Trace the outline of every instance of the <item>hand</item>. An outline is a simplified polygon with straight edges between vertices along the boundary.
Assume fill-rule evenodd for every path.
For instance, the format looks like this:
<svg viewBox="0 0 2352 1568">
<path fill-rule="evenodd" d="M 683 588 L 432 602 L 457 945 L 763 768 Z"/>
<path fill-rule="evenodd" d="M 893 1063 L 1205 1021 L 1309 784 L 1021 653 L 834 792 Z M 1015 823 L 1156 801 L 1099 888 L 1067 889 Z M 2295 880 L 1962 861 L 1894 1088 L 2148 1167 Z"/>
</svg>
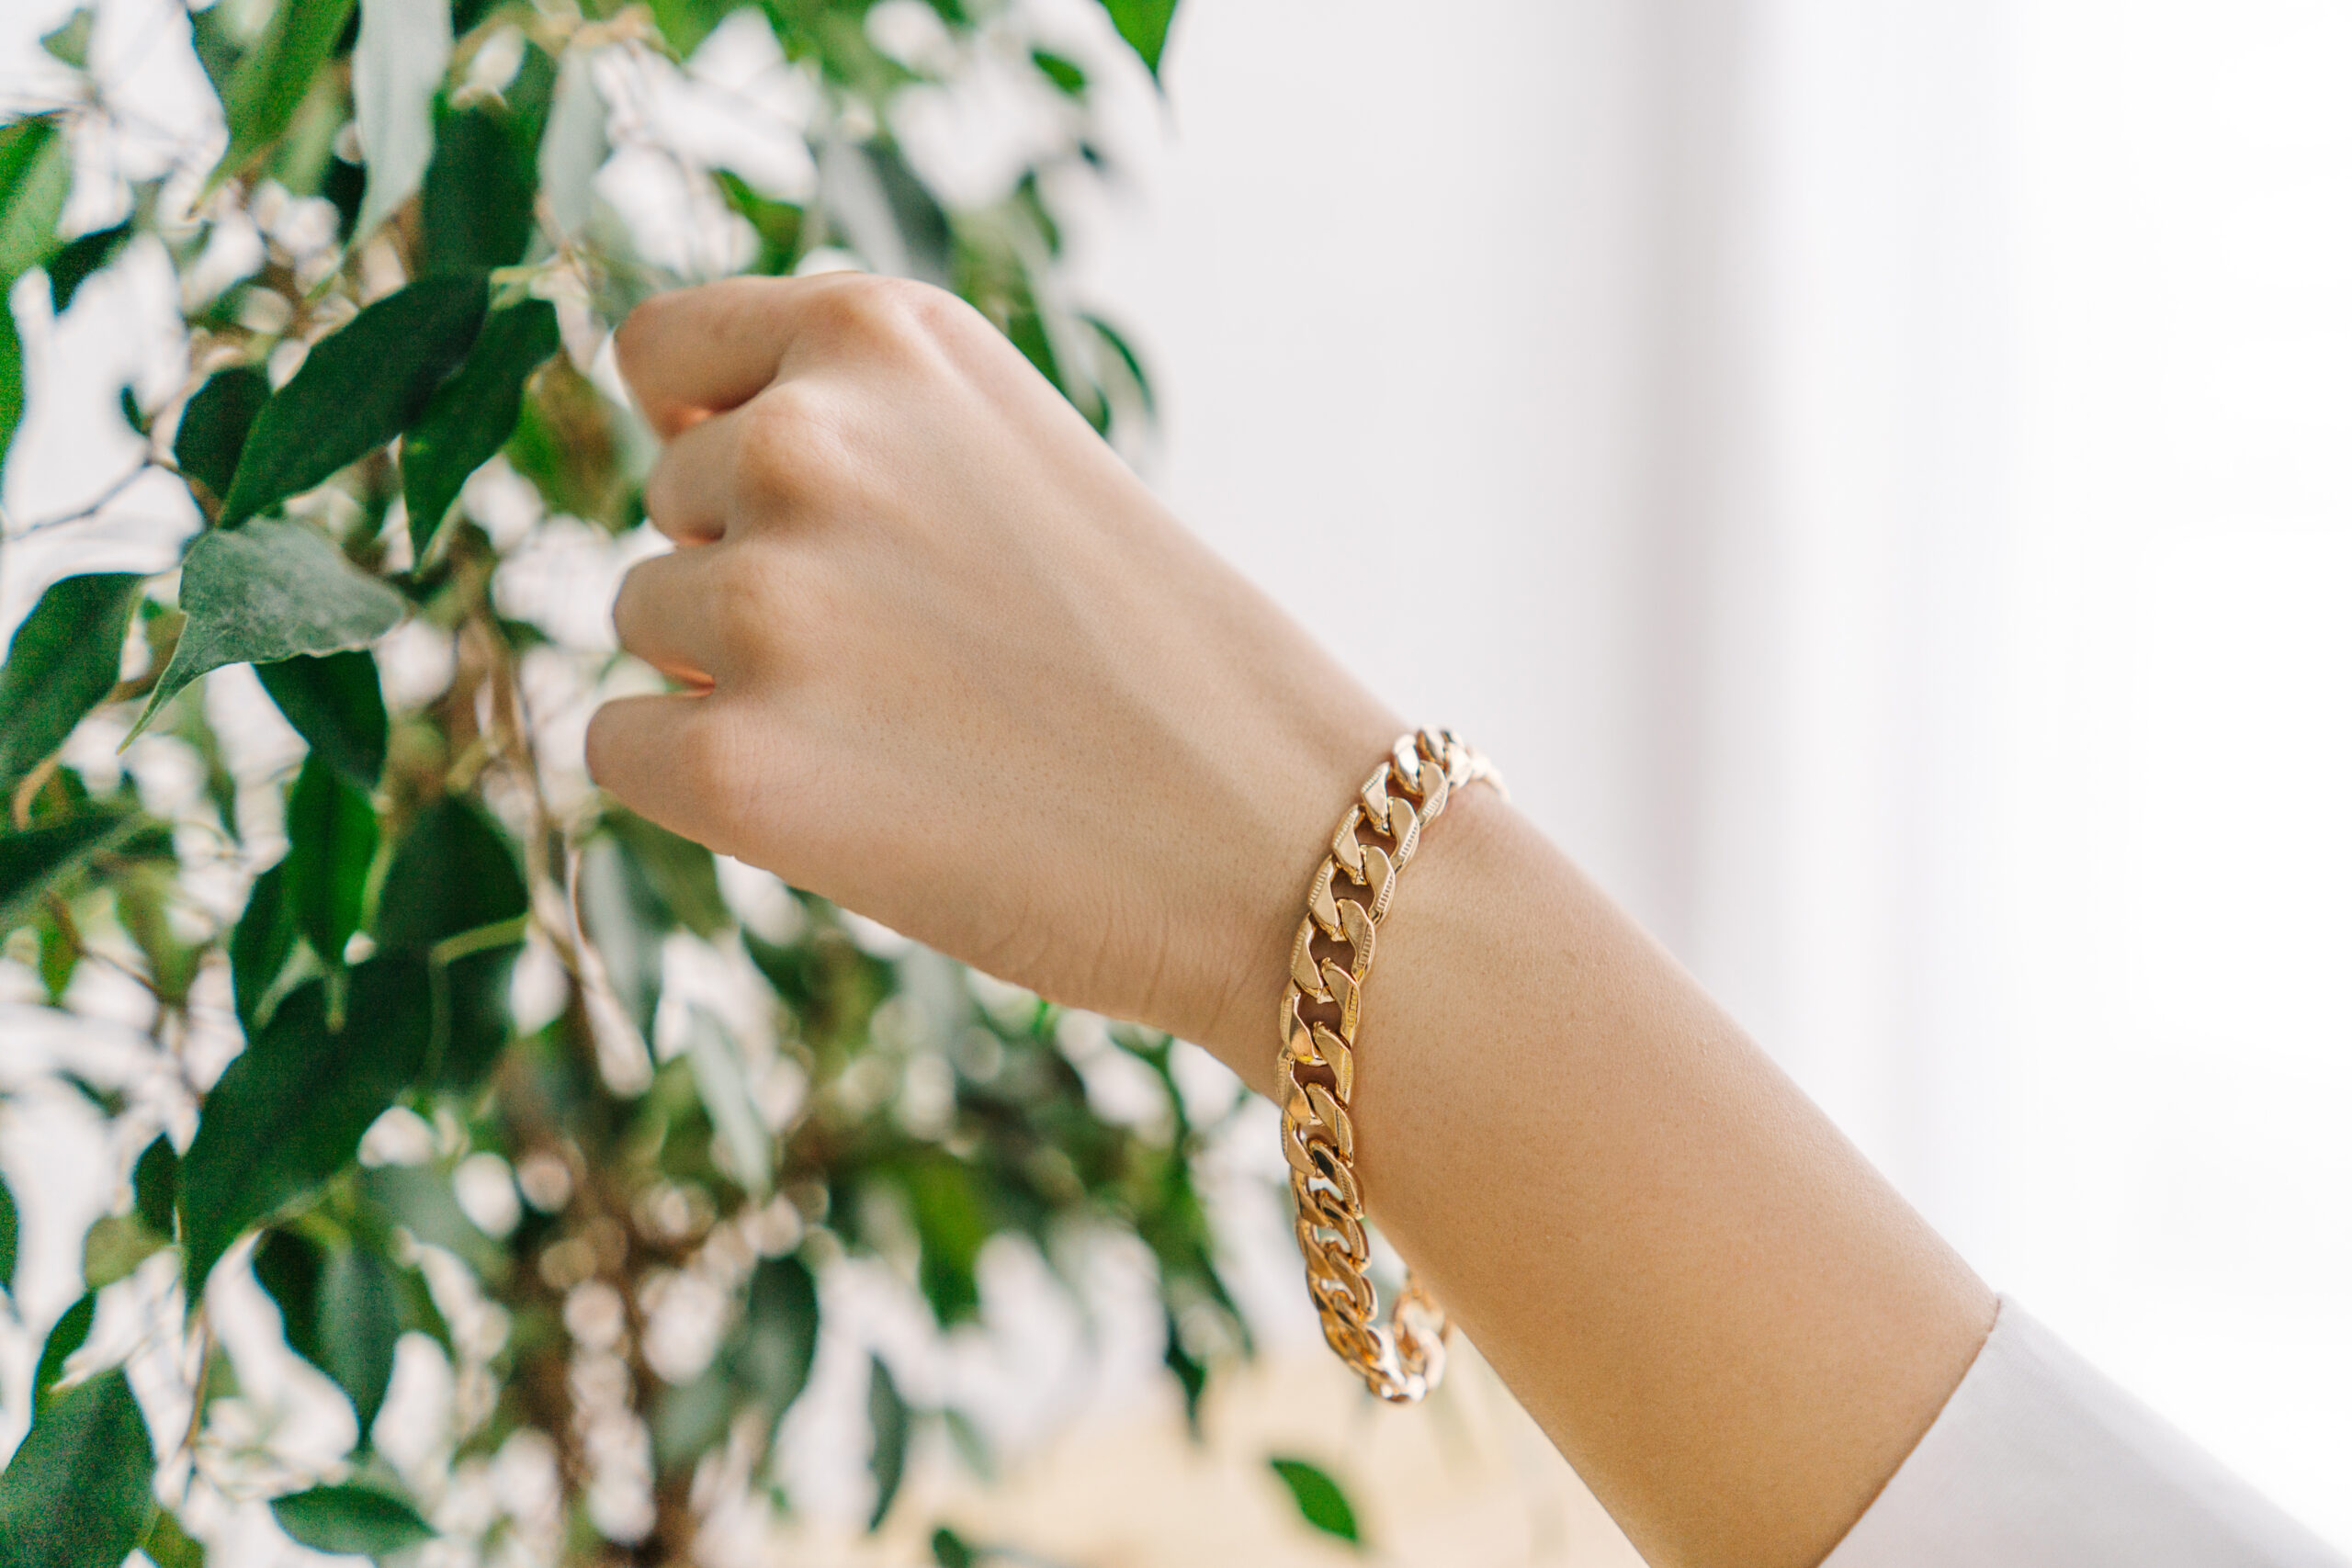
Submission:
<svg viewBox="0 0 2352 1568">
<path fill-rule="evenodd" d="M 1404 726 L 1170 516 L 1057 391 L 978 313 L 947 293 L 899 280 L 841 274 L 798 279 L 736 279 L 660 297 L 631 314 L 616 341 L 621 369 L 665 447 L 647 487 L 650 520 L 680 547 L 631 571 L 614 609 L 620 642 L 685 688 L 608 703 L 590 726 L 587 760 L 594 778 L 644 816 L 1048 998 L 1165 1028 L 1204 1043 L 1269 1082 L 1279 992 L 1306 884 L 1340 809 Z"/>
<path fill-rule="evenodd" d="M 622 328 L 620 363 L 667 447 L 648 487 L 650 515 L 682 547 L 633 571 L 615 610 L 622 642 L 689 688 L 607 705 L 589 731 L 591 772 L 639 812 L 1047 997 L 1171 1029 L 1269 1088 L 1288 940 L 1337 813 L 1404 727 L 1180 527 L 994 329 L 949 296 L 904 283 L 841 276 L 722 283 L 651 301 Z M 1448 813 L 1388 922 L 1351 1102 L 1361 1180 L 1380 1223 L 1648 1557 L 1658 1564 L 1817 1563 L 1880 1491 L 1957 1384 L 1994 1318 L 1993 1296 L 1675 964 L 1504 803 L 1472 789 Z"/>
</svg>

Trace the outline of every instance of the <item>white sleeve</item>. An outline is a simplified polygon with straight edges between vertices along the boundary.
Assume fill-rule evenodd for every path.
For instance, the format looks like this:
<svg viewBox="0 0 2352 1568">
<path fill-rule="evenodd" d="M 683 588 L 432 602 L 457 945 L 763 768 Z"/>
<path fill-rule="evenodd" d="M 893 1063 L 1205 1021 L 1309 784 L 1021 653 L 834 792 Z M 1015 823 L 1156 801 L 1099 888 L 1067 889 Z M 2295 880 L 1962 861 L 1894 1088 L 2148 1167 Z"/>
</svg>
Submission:
<svg viewBox="0 0 2352 1568">
<path fill-rule="evenodd" d="M 2345 1568 L 2346 1561 L 2083 1359 L 2006 1297 L 1988 1339 L 1943 1410 L 1886 1487 L 1824 1563 L 1823 1568 Z"/>
</svg>

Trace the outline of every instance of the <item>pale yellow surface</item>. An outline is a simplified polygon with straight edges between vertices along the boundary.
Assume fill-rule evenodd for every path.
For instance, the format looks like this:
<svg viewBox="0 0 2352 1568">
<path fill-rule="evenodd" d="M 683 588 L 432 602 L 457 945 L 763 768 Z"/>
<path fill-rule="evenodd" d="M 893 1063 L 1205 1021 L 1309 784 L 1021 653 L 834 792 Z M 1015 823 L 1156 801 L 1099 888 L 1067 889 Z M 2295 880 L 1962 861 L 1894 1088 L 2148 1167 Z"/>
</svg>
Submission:
<svg viewBox="0 0 2352 1568">
<path fill-rule="evenodd" d="M 1483 1568 L 1573 1564 L 1577 1568 L 1640 1568 L 1640 1560 L 1547 1441 L 1478 1359 L 1457 1342 L 1454 1368 L 1442 1390 L 1423 1407 L 1396 1410 L 1377 1404 L 1328 1355 L 1289 1354 L 1229 1372 L 1213 1385 L 1204 1412 L 1205 1444 L 1190 1442 L 1171 1393 L 1166 1406 L 1082 1423 L 985 1489 L 938 1452 L 914 1476 L 870 1562 L 929 1563 L 929 1528 L 945 1521 L 974 1543 L 1014 1547 L 1058 1568 L 1330 1568 L 1348 1562 Z M 1360 1555 L 1306 1526 L 1265 1460 L 1272 1454 L 1307 1459 L 1330 1472 L 1350 1493 L 1370 1548 Z"/>
</svg>

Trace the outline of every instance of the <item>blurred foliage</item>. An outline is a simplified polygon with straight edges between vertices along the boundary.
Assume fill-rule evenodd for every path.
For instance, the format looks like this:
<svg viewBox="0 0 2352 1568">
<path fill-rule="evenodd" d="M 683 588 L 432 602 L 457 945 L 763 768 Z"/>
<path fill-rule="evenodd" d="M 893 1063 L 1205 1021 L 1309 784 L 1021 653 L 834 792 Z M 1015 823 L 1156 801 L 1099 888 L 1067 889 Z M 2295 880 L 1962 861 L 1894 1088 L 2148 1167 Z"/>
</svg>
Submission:
<svg viewBox="0 0 2352 1568">
<path fill-rule="evenodd" d="M 1326 1471 L 1309 1461 L 1293 1457 L 1274 1457 L 1268 1461 L 1270 1468 L 1284 1484 L 1301 1517 L 1317 1530 L 1362 1551 L 1365 1547 L 1353 1509 L 1340 1486 Z"/>
<path fill-rule="evenodd" d="M 744 1499 L 786 1511 L 775 1441 L 831 1335 L 863 1355 L 874 1528 L 899 1509 L 910 1451 L 933 1432 L 985 1467 L 981 1425 L 824 1311 L 837 1270 L 894 1271 L 944 1332 L 982 1323 L 984 1251 L 1008 1235 L 1067 1274 L 1075 1237 L 1128 1236 L 1156 1267 L 1170 1375 L 1195 1420 L 1210 1359 L 1247 1348 L 1194 1177 L 1203 1146 L 1166 1040 L 1116 1028 L 1091 1041 L 1159 1089 L 1160 1114 L 1109 1117 L 1066 1045 L 1069 1019 L 749 874 L 602 800 L 577 776 L 577 716 L 629 671 L 507 604 L 514 559 L 552 538 L 635 530 L 650 443 L 597 360 L 628 307 L 654 290 L 718 275 L 854 264 L 929 278 L 967 297 L 1103 432 L 1149 419 L 1146 371 L 1117 330 L 1067 298 L 1054 192 L 1103 175 L 1091 69 L 993 0 L 220 0 L 190 13 L 186 42 L 220 101 L 223 130 L 85 233 L 61 233 L 80 146 L 141 114 L 94 71 L 86 10 L 45 40 L 75 89 L 0 128 L 0 286 L 40 271 L 60 312 L 107 269 L 161 254 L 181 281 L 188 374 L 176 394 L 121 414 L 202 517 L 175 578 L 99 572 L 57 581 L 15 633 L 0 681 L 0 937 L 55 1008 L 132 987 L 172 1100 L 74 1081 L 118 1146 L 125 1191 L 83 1245 L 87 1292 L 51 1331 L 37 1366 L 31 1429 L 0 1481 L 0 1560 L 31 1568 L 114 1568 L 138 1545 L 161 1568 L 196 1568 L 226 1506 L 266 1503 L 286 1534 L 318 1550 L 380 1556 L 436 1538 L 466 1562 L 681 1562 L 713 1510 Z M 207 1307 L 238 1269 L 275 1303 L 286 1344 L 350 1402 L 356 1444 L 305 1472 L 238 1422 L 238 1377 Z M 1057 129 L 985 202 L 944 200 L 892 131 L 901 99 L 988 72 L 1025 83 Z M 443 1441 L 394 1460 L 375 1442 L 404 1336 L 450 1362 L 457 1390 Z M 455 1506 L 457 1481 L 519 1450 L 550 1455 L 560 1517 L 536 1547 L 502 1506 Z M 805 153 L 797 183 L 668 133 L 658 106 L 679 95 L 729 109 Z M 299 764 L 243 773 L 208 674 L 247 664 L 301 745 Z M 134 1340 L 194 1402 L 184 1427 L 153 1431 L 124 1364 Z M 1174 0 L 1104 0 L 1109 21 L 1156 78 Z M 387 702 L 385 638 L 397 628 L 440 649 L 438 685 Z M 752 1022 L 680 993 L 678 966 L 695 955 L 741 978 Z M 659 1353 L 667 1314 L 695 1293 L 725 1303 L 699 1354 Z M 0 445 L 23 415 L 23 343 L 0 310 Z M 199 787 L 161 807 L 138 774 L 157 746 L 186 761 Z M 15 1285 L 17 1201 L 0 1185 L 0 1288 Z M 922 1521 L 942 1563 L 1007 1553 Z M 626 213 L 625 175 L 666 195 L 671 221 Z M 85 1343 L 115 1294 L 147 1330 Z M 531 498 L 523 523 L 501 522 L 475 482 Z M 700 51 L 767 57 L 731 75 Z M 544 995 L 519 1019 L 521 965 Z"/>
</svg>

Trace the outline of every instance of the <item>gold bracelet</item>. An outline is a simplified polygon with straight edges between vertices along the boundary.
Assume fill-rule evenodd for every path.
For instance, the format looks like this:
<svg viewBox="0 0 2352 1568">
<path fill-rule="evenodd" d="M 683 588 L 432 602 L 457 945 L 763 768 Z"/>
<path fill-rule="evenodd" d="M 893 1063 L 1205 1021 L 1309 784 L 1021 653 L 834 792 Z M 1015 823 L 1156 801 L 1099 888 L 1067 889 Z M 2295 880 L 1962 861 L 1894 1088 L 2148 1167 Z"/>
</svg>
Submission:
<svg viewBox="0 0 2352 1568">
<path fill-rule="evenodd" d="M 1385 1401 L 1414 1404 L 1440 1383 L 1444 1368 L 1447 1319 L 1438 1303 L 1408 1274 L 1389 1324 L 1380 1322 L 1376 1292 L 1369 1278 L 1365 1212 L 1354 1167 L 1351 1100 L 1362 992 L 1373 963 L 1375 931 L 1391 908 L 1397 879 L 1453 791 L 1476 781 L 1502 786 L 1487 758 L 1444 731 L 1403 736 L 1350 806 L 1314 878 L 1295 942 L 1282 1008 L 1277 1083 L 1282 1096 L 1283 1140 L 1297 1211 L 1295 1226 L 1327 1343 Z"/>
</svg>

